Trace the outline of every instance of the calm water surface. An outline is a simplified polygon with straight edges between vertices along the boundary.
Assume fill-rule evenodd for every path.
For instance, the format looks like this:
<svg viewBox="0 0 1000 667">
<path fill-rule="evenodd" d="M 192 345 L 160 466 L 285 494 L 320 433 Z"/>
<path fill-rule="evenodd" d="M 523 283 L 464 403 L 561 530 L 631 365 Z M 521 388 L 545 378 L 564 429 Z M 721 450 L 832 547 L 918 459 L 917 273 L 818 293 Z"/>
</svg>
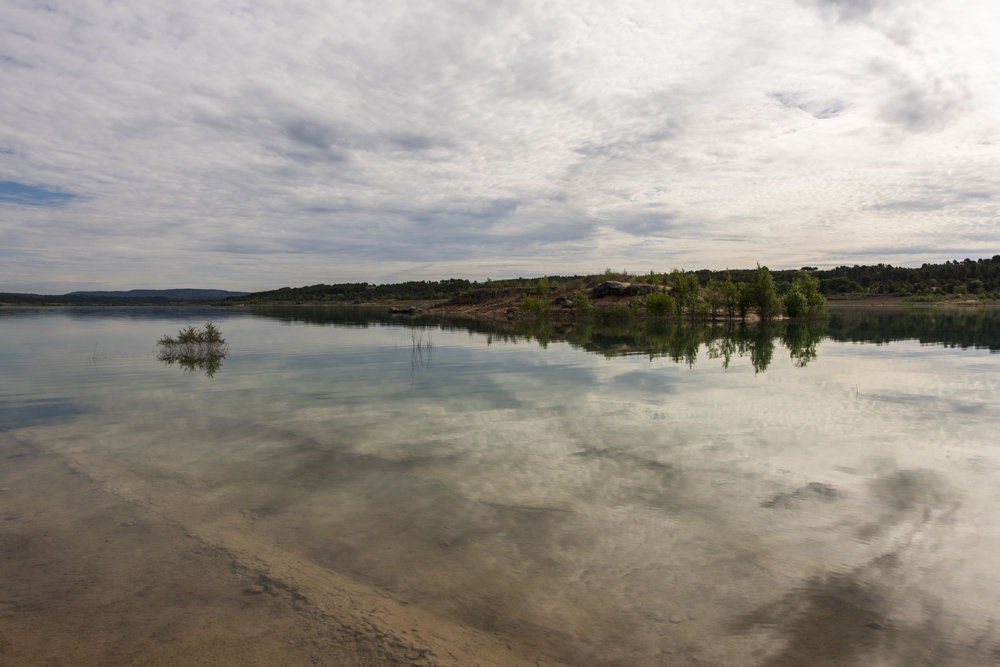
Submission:
<svg viewBox="0 0 1000 667">
<path fill-rule="evenodd" d="M 1000 445 L 1000 321 L 994 312 L 838 313 L 828 323 L 731 331 L 656 326 L 473 331 L 423 318 L 412 320 L 356 311 L 38 310 L 0 309 L 0 433 L 65 457 L 93 477 L 149 504 L 208 540 L 240 539 L 349 576 L 447 619 L 523 642 L 541 659 L 596 664 L 980 664 L 1000 661 Z M 158 362 L 156 340 L 207 319 L 217 323 L 230 345 L 215 374 Z"/>
</svg>

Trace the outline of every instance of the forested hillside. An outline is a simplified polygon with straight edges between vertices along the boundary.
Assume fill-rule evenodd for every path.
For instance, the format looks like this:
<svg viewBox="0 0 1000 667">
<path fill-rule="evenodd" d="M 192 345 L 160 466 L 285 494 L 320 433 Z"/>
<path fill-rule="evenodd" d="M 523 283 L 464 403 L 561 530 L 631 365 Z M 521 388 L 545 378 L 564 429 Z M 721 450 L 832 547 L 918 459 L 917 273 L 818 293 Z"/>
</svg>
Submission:
<svg viewBox="0 0 1000 667">
<path fill-rule="evenodd" d="M 826 270 L 818 270 L 813 267 L 803 267 L 820 280 L 820 292 L 827 296 L 850 295 L 947 296 L 966 295 L 1000 298 L 1000 255 L 995 255 L 990 259 L 969 259 L 950 261 L 940 264 L 923 264 L 920 268 L 895 267 L 889 264 L 842 266 Z M 779 294 L 783 292 L 791 282 L 797 272 L 793 270 L 772 271 Z M 700 270 L 695 272 L 703 285 L 711 278 L 721 279 L 726 272 Z M 733 281 L 748 281 L 753 273 L 752 269 L 731 271 Z"/>
<path fill-rule="evenodd" d="M 229 302 L 249 303 L 318 303 L 329 302 L 366 303 L 384 301 L 411 300 L 438 300 L 445 299 L 475 287 L 475 283 L 461 279 L 447 279 L 439 281 L 410 281 L 402 283 L 377 285 L 366 283 L 319 284 L 297 288 L 284 287 L 276 290 L 266 291 L 228 299 Z"/>
<path fill-rule="evenodd" d="M 933 299 L 967 295 L 984 298 L 1000 299 L 1000 254 L 988 259 L 952 261 L 941 264 L 925 264 L 918 268 L 896 267 L 888 264 L 844 266 L 823 270 L 812 267 L 801 267 L 818 279 L 820 292 L 827 297 L 889 295 Z M 442 300 L 476 288 L 511 289 L 536 287 L 540 278 L 487 279 L 483 282 L 452 278 L 438 281 L 410 281 L 402 283 L 380 285 L 365 283 L 319 284 L 297 288 L 288 287 L 231 298 L 230 302 L 249 303 L 371 303 L 383 301 L 418 300 Z M 545 278 L 554 289 L 569 285 L 590 286 L 602 280 L 616 280 L 669 285 L 674 271 L 637 275 L 609 269 L 602 274 L 586 276 L 549 276 Z M 692 272 L 701 287 L 706 287 L 710 280 L 725 281 L 728 274 L 734 282 L 752 282 L 756 267 L 726 271 L 698 270 Z M 777 293 L 782 296 L 789 289 L 800 269 L 772 271 Z"/>
</svg>

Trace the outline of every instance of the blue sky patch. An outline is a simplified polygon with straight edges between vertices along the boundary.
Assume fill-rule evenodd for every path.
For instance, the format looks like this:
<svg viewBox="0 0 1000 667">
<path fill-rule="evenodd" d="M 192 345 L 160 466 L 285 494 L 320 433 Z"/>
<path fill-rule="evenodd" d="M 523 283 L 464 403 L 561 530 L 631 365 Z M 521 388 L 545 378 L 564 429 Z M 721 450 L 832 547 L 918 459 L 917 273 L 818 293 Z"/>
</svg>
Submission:
<svg viewBox="0 0 1000 667">
<path fill-rule="evenodd" d="M 62 206 L 75 199 L 79 195 L 48 190 L 44 188 L 31 186 L 11 181 L 0 181 L 0 203 L 4 202 L 32 206 Z"/>
</svg>

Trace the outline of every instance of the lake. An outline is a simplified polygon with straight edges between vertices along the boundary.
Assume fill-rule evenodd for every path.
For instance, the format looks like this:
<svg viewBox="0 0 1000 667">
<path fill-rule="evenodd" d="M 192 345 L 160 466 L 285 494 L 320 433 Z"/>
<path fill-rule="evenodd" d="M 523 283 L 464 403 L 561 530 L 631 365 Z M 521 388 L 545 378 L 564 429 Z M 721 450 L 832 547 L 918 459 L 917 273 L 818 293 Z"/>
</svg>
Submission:
<svg viewBox="0 0 1000 667">
<path fill-rule="evenodd" d="M 1000 310 L 833 310 L 829 321 L 754 327 L 599 322 L 578 326 L 456 324 L 365 309 L 5 309 L 0 309 L 0 560 L 0 663 L 15 662 L 273 662 L 630 665 L 969 664 L 1000 662 L 1000 437 Z M 221 329 L 229 351 L 213 365 L 161 362 L 157 340 L 210 320 Z"/>
</svg>

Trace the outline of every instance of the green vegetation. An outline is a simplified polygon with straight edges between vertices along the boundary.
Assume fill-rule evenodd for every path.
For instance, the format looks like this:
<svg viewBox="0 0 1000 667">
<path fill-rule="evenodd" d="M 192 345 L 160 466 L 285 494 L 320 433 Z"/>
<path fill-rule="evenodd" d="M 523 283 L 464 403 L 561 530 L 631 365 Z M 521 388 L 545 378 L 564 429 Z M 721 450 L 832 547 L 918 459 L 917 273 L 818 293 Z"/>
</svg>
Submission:
<svg viewBox="0 0 1000 667">
<path fill-rule="evenodd" d="M 795 318 L 820 316 L 824 314 L 825 299 L 818 291 L 818 281 L 806 271 L 800 271 L 785 293 L 784 298 L 779 298 L 774 279 L 768 268 L 758 265 L 749 282 L 735 283 L 727 271 L 724 280 L 714 277 L 709 278 L 704 286 L 700 284 L 696 272 L 674 270 L 667 274 L 650 273 L 636 289 L 635 295 L 627 302 L 620 297 L 609 303 L 603 303 L 593 308 L 593 313 L 603 320 L 625 320 L 639 317 L 682 320 L 747 319 L 751 311 L 761 320 L 770 321 L 783 314 Z M 532 311 L 535 307 L 530 297 L 525 297 L 521 310 Z M 592 310 L 578 311 L 574 310 L 574 316 L 587 316 Z M 615 274 L 615 278 L 624 278 L 619 274 Z"/>
<path fill-rule="evenodd" d="M 534 297 L 526 296 L 521 303 L 519 307 L 522 313 L 535 317 L 548 317 L 551 311 L 551 306 L 547 297 Z"/>
<path fill-rule="evenodd" d="M 593 306 L 589 297 L 584 292 L 577 292 L 572 298 L 571 302 L 573 310 L 576 314 L 587 315 L 591 313 Z"/>
<path fill-rule="evenodd" d="M 193 350 L 204 349 L 225 345 L 225 341 L 217 327 L 213 323 L 207 322 L 203 330 L 198 330 L 193 325 L 179 331 L 176 339 L 165 335 L 157 343 L 162 347 L 188 347 Z"/>
<path fill-rule="evenodd" d="M 756 311 L 762 320 L 769 320 L 780 314 L 781 305 L 776 292 L 773 278 L 771 273 L 767 267 L 763 267 L 758 264 L 749 289 L 750 304 Z"/>
<path fill-rule="evenodd" d="M 825 300 L 819 292 L 819 281 L 803 269 L 794 280 L 791 286 L 785 294 L 783 299 L 785 312 L 791 318 L 807 317 L 815 317 L 824 313 Z"/>
<path fill-rule="evenodd" d="M 298 288 L 284 288 L 227 299 L 225 303 L 241 303 L 253 305 L 302 304 L 356 304 L 398 301 L 442 301 L 471 291 L 486 290 L 497 292 L 516 290 L 527 296 L 547 297 L 560 292 L 572 300 L 574 295 L 605 281 L 641 283 L 667 288 L 672 298 L 669 305 L 675 317 L 746 318 L 751 311 L 768 319 L 786 312 L 802 312 L 803 306 L 800 295 L 806 297 L 805 316 L 814 317 L 823 309 L 819 298 L 858 298 L 887 295 L 910 297 L 915 295 L 927 300 L 962 298 L 979 299 L 1000 299 L 1000 254 L 990 259 L 952 261 L 941 264 L 925 264 L 919 268 L 904 268 L 883 264 L 819 270 L 812 266 L 797 270 L 760 271 L 766 266 L 749 269 L 649 272 L 640 276 L 609 268 L 601 274 L 565 276 L 553 275 L 533 278 L 487 279 L 482 282 L 454 278 L 437 281 L 410 281 L 402 283 L 378 285 L 366 283 L 320 284 Z M 659 317 L 662 305 L 654 305 L 651 314 L 648 294 L 645 299 L 645 315 Z M 777 301 L 769 297 L 768 275 Z M 534 316 L 539 310 L 534 304 L 527 311 Z M 805 283 L 803 275 L 811 279 Z"/>
<path fill-rule="evenodd" d="M 669 316 L 674 311 L 675 307 L 674 298 L 668 293 L 664 292 L 660 292 L 649 295 L 646 299 L 646 314 L 651 317 L 661 318 Z"/>
<path fill-rule="evenodd" d="M 709 317 L 745 318 L 751 310 L 759 309 L 761 295 L 748 292 L 759 268 L 749 269 L 650 272 L 640 276 L 608 268 L 601 274 L 585 276 L 547 276 L 539 278 L 517 278 L 480 282 L 454 278 L 437 281 L 415 281 L 378 285 L 366 283 L 319 284 L 296 288 L 289 287 L 228 298 L 217 303 L 259 305 L 367 304 L 398 301 L 442 301 L 473 290 L 520 290 L 549 295 L 553 292 L 572 293 L 584 290 L 603 281 L 637 282 L 669 288 L 674 298 L 671 307 L 678 316 L 690 316 L 707 307 Z M 797 270 L 770 271 L 775 292 L 781 300 L 783 309 L 798 312 L 803 304 L 797 295 L 786 297 L 804 272 L 814 280 L 807 295 L 809 317 L 815 315 L 816 295 L 831 299 L 883 296 L 904 297 L 911 301 L 931 303 L 950 300 L 1000 300 L 1000 254 L 988 259 L 948 261 L 942 264 L 924 264 L 918 268 L 896 267 L 888 264 L 843 266 L 824 270 L 808 267 Z M 0 293 L 0 306 L 97 305 L 167 305 L 177 302 L 164 294 L 194 290 L 162 290 L 141 297 L 133 296 L 133 292 L 50 295 Z M 765 304 L 765 312 L 778 311 L 772 304 Z M 692 300 L 692 285 L 697 283 L 698 295 Z"/>
<path fill-rule="evenodd" d="M 669 284 L 674 303 L 674 309 L 677 317 L 681 317 L 686 313 L 690 316 L 695 316 L 699 295 L 699 282 L 697 276 L 693 273 L 682 270 L 674 270 L 670 273 Z"/>
<path fill-rule="evenodd" d="M 189 326 L 179 331 L 176 338 L 165 335 L 157 342 L 160 349 L 158 359 L 169 365 L 176 363 L 186 371 L 203 370 L 211 378 L 219 369 L 229 349 L 218 328 L 209 321 L 200 331 L 193 326 Z"/>
<path fill-rule="evenodd" d="M 930 296 L 926 301 L 961 298 L 976 299 L 1000 299 L 1000 254 L 991 258 L 954 260 L 939 264 L 925 263 L 918 268 L 896 267 L 889 264 L 842 266 L 831 269 L 819 270 L 814 267 L 804 267 L 800 270 L 782 270 L 773 272 L 777 293 L 783 295 L 801 271 L 805 271 L 818 280 L 818 293 L 828 298 L 860 298 L 876 296 Z M 726 272 L 700 270 L 695 272 L 703 286 L 712 278 L 721 279 Z M 753 270 L 732 270 L 732 278 L 738 282 L 751 282 Z"/>
</svg>

